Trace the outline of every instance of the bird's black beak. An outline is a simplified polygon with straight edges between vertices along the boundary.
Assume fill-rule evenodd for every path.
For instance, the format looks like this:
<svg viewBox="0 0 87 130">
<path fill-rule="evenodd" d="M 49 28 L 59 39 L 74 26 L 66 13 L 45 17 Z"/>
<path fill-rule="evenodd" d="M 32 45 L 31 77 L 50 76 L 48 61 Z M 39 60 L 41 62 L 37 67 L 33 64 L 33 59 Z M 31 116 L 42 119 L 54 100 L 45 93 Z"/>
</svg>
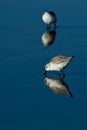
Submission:
<svg viewBox="0 0 87 130">
<path fill-rule="evenodd" d="M 44 73 L 43 73 L 45 77 L 47 77 L 47 73 L 46 69 Z"/>
</svg>

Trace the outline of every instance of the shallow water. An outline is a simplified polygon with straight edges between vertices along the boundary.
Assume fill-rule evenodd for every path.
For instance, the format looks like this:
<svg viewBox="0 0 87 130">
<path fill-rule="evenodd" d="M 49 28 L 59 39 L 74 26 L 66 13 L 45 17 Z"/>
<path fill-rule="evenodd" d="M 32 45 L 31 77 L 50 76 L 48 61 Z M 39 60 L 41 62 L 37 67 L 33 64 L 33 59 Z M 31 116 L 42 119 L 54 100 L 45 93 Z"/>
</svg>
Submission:
<svg viewBox="0 0 87 130">
<path fill-rule="evenodd" d="M 66 2 L 62 1 L 57 2 L 56 0 L 51 0 L 50 3 L 46 1 L 22 0 L 16 0 L 13 2 L 9 0 L 7 1 L 9 2 L 3 1 L 0 2 L 0 18 L 1 16 L 0 25 L 0 129 L 3 130 L 11 129 L 12 130 L 18 129 L 25 130 L 42 130 L 46 129 L 53 130 L 63 129 L 70 130 L 77 130 L 77 129 L 81 130 L 87 127 L 86 123 L 87 119 L 87 93 L 86 95 L 87 87 L 86 79 L 87 75 L 87 29 L 87 21 L 86 14 L 87 10 L 86 6 L 87 4 L 86 0 L 83 0 L 83 4 L 77 0 L 73 0 L 72 3 L 67 0 Z M 60 54 L 62 55 L 69 56 L 74 55 L 75 57 L 68 66 L 65 70 L 65 75 L 64 82 L 67 84 L 70 91 L 73 95 L 73 99 L 66 94 L 57 94 L 50 89 L 44 82 L 45 76 L 43 75 L 44 71 L 44 67 L 47 62 L 53 57 Z M 55 10 L 58 19 L 55 37 L 54 41 L 50 46 L 44 47 L 41 39 L 43 34 L 47 32 L 45 24 L 41 21 L 41 16 L 45 9 Z M 58 73 L 54 72 L 48 72 L 47 76 L 51 78 L 59 78 Z"/>
</svg>

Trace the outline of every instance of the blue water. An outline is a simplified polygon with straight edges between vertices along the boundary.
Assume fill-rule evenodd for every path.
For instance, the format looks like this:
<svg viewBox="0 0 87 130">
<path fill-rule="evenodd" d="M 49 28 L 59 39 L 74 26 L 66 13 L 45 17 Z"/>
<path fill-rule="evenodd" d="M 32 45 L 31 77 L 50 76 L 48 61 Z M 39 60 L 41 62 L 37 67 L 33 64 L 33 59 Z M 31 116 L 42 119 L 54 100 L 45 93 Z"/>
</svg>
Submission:
<svg viewBox="0 0 87 130">
<path fill-rule="evenodd" d="M 62 1 L 52 0 L 48 1 L 46 0 L 42 1 L 38 0 L 17 0 L 13 1 L 9 0 L 1 0 L 0 3 L 0 130 L 59 130 L 78 130 L 87 129 L 87 84 L 86 80 L 87 74 L 87 19 L 86 15 L 87 11 L 87 1 L 85 0 L 81 1 L 77 0 L 69 1 L 70 0 Z M 44 72 L 44 67 L 47 62 L 53 57 L 60 54 L 62 55 L 69 56 L 74 55 L 75 57 L 65 71 L 66 76 L 64 80 L 68 86 L 74 97 L 72 98 L 65 94 L 61 95 L 60 94 L 56 94 L 48 88 L 44 81 L 45 77 L 43 74 Z M 41 17 L 45 9 L 56 11 L 55 12 L 58 20 L 57 25 L 55 38 L 54 43 L 44 49 L 41 38 L 43 34 L 47 31 L 46 29 L 46 25 L 42 22 Z M 56 78 L 58 76 L 57 73 L 48 72 L 48 76 Z"/>
</svg>

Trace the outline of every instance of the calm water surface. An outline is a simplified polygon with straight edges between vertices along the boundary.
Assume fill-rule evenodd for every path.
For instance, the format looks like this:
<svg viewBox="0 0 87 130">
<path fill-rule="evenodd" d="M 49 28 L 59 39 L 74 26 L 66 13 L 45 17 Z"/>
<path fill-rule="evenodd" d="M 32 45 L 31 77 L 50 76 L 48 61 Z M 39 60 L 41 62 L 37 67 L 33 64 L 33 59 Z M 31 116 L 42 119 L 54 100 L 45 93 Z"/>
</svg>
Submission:
<svg viewBox="0 0 87 130">
<path fill-rule="evenodd" d="M 86 0 L 81 1 L 75 0 L 71 3 L 69 0 L 63 1 L 50 0 L 50 3 L 45 0 L 44 1 L 36 0 L 29 1 L 27 0 L 16 0 L 14 1 L 8 0 L 8 2 L 4 0 L 5 1 L 0 1 L 0 19 L 1 17 L 0 24 L 0 130 L 46 130 L 78 130 L 87 129 L 87 84 L 86 80 L 87 74 L 87 19 L 86 15 L 87 10 L 86 6 L 87 4 Z M 66 94 L 60 95 L 62 94 L 57 94 L 48 87 L 44 81 L 45 77 L 43 74 L 44 72 L 44 65 L 53 57 L 60 54 L 67 56 L 74 55 L 75 57 L 65 71 L 65 76 L 64 81 L 68 86 L 68 88 L 73 95 L 73 99 Z M 55 38 L 53 44 L 44 48 L 41 38 L 44 33 L 47 32 L 45 24 L 41 21 L 41 16 L 45 9 L 54 10 L 56 13 L 58 19 Z M 47 76 L 54 79 L 58 78 L 58 73 L 48 72 Z"/>
</svg>

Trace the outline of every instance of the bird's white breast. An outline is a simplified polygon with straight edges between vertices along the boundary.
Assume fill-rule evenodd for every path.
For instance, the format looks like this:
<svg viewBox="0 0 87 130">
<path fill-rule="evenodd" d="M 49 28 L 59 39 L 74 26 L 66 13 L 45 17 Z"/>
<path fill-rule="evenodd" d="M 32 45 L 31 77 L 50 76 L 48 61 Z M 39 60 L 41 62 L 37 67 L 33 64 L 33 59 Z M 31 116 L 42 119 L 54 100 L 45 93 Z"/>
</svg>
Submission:
<svg viewBox="0 0 87 130">
<path fill-rule="evenodd" d="M 67 62 L 62 62 L 58 64 L 54 63 L 50 63 L 51 69 L 52 70 L 62 71 L 60 70 L 63 69 L 67 64 Z"/>
<path fill-rule="evenodd" d="M 53 17 L 47 12 L 45 12 L 42 17 L 42 19 L 46 24 L 50 24 L 54 19 L 54 17 Z"/>
</svg>

